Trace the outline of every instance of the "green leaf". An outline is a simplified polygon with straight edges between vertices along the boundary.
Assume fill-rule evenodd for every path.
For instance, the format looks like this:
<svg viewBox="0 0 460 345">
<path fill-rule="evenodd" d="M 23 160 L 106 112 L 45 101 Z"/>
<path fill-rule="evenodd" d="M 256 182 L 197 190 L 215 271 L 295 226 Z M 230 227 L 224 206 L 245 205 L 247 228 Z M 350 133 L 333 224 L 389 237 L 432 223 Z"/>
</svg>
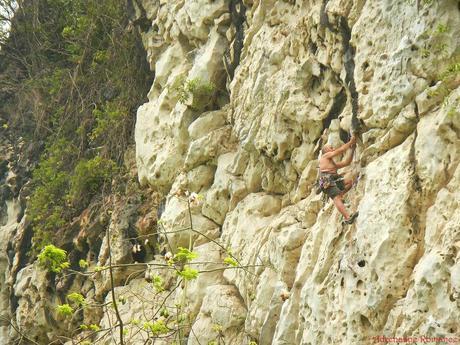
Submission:
<svg viewBox="0 0 460 345">
<path fill-rule="evenodd" d="M 174 258 L 173 258 L 175 262 L 180 262 L 184 263 L 185 262 L 189 262 L 194 259 L 198 257 L 198 254 L 189 250 L 189 249 L 181 247 L 180 248 L 179 246 L 178 251 L 174 256 Z"/>
<path fill-rule="evenodd" d="M 79 267 L 85 269 L 83 268 L 87 268 L 89 265 L 89 264 L 86 260 L 82 259 L 80 260 L 79 261 Z"/>
<path fill-rule="evenodd" d="M 78 306 L 82 306 L 86 304 L 86 300 L 85 300 L 84 296 L 78 293 L 75 292 L 67 295 L 67 299 Z"/>
<path fill-rule="evenodd" d="M 95 332 L 97 332 L 101 330 L 100 326 L 96 324 L 92 324 L 88 326 L 89 329 Z"/>
<path fill-rule="evenodd" d="M 238 266 L 238 262 L 233 258 L 229 256 L 223 259 L 224 263 L 230 266 L 236 267 Z"/>
<path fill-rule="evenodd" d="M 177 275 L 182 277 L 186 280 L 193 280 L 197 278 L 199 274 L 198 270 L 190 268 L 189 266 L 185 266 L 183 270 L 177 272 Z"/>
<path fill-rule="evenodd" d="M 59 305 L 56 307 L 57 313 L 63 316 L 70 316 L 73 314 L 74 310 L 69 304 L 64 304 L 63 305 Z"/>
<path fill-rule="evenodd" d="M 152 283 L 154 288 L 158 293 L 164 291 L 164 282 L 161 276 L 157 275 L 154 275 L 152 278 Z"/>
<path fill-rule="evenodd" d="M 153 336 L 157 336 L 163 334 L 168 333 L 169 331 L 168 327 L 165 325 L 163 320 L 159 320 L 155 322 L 145 322 L 143 326 L 145 330 L 152 332 Z"/>
</svg>

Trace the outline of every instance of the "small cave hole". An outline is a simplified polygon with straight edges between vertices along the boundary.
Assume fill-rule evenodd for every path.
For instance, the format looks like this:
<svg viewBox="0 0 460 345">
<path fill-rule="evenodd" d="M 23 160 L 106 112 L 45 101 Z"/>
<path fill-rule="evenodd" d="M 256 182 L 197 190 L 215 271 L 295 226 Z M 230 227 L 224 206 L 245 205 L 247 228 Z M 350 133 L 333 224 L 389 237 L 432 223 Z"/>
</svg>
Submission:
<svg viewBox="0 0 460 345">
<path fill-rule="evenodd" d="M 362 326 L 366 328 L 370 328 L 372 326 L 369 320 L 366 316 L 362 315 L 360 315 L 360 319 Z"/>
<path fill-rule="evenodd" d="M 366 263 L 365 260 L 361 260 L 358 262 L 358 266 L 360 267 L 364 267 Z"/>
<path fill-rule="evenodd" d="M 342 287 L 344 287 L 344 278 L 342 277 L 340 285 Z"/>
<path fill-rule="evenodd" d="M 362 68 L 364 70 L 365 70 L 369 67 L 369 63 L 367 61 L 363 63 Z"/>
<path fill-rule="evenodd" d="M 310 82 L 310 89 L 313 90 L 319 88 L 319 87 L 321 84 L 322 78 L 320 77 L 313 76 Z"/>
<path fill-rule="evenodd" d="M 432 80 L 431 82 L 430 80 L 429 87 L 434 87 L 436 85 L 436 81 L 435 80 Z"/>
<path fill-rule="evenodd" d="M 348 132 L 341 128 L 339 130 L 339 136 L 342 142 L 348 142 L 349 140 L 349 136 Z"/>
<path fill-rule="evenodd" d="M 310 52 L 314 55 L 315 55 L 318 49 L 318 47 L 316 43 L 312 42 L 311 42 L 309 46 L 310 50 Z"/>
</svg>

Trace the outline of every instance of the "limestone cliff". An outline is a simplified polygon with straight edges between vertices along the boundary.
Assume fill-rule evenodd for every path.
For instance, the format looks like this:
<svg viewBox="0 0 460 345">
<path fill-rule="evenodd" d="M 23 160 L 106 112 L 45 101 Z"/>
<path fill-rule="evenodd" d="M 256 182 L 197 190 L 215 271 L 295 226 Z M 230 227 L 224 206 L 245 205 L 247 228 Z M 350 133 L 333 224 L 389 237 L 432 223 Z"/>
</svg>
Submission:
<svg viewBox="0 0 460 345">
<path fill-rule="evenodd" d="M 459 0 L 386 1 L 344 0 L 140 0 L 134 2 L 137 18 L 148 24 L 142 35 L 148 61 L 155 77 L 147 102 L 138 109 L 135 133 L 137 175 L 142 191 L 132 186 L 130 195 L 114 195 L 111 214 L 91 214 L 79 220 L 75 244 L 100 267 L 108 262 L 110 242 L 115 265 L 132 264 L 133 236 L 147 237 L 152 245 L 141 266 L 126 266 L 115 275 L 116 294 L 124 298 L 118 309 L 125 325 L 157 318 L 159 304 L 168 296 L 170 305 L 181 303 L 192 325 L 184 329 L 183 344 L 279 345 L 372 344 L 376 337 L 443 337 L 460 341 L 460 20 Z M 55 334 L 65 332 L 69 324 L 56 322 L 51 310 L 59 300 L 59 289 L 83 291 L 90 300 L 111 302 L 110 277 L 106 271 L 100 272 L 92 284 L 83 277 L 53 285 L 31 264 L 15 272 L 12 257 L 22 249 L 9 247 L 30 235 L 19 211 L 20 194 L 12 192 L 14 167 L 1 164 L 0 177 L 7 188 L 0 193 L 2 253 L 0 289 L 2 310 L 11 309 L 15 324 L 35 339 L 56 339 Z M 352 130 L 360 134 L 354 160 L 347 172 L 358 181 L 347 195 L 348 207 L 360 213 L 353 226 L 341 226 L 341 217 L 330 200 L 325 202 L 314 190 L 320 145 L 340 145 Z M 163 253 L 190 246 L 198 255 L 194 264 L 201 272 L 197 279 L 183 284 L 167 269 Z M 108 329 L 117 321 L 114 310 L 87 310 L 81 319 Z M 7 344 L 19 343 L 11 324 L 1 321 L 0 338 Z M 128 344 L 146 344 L 145 334 L 128 329 Z M 154 293 L 150 281 L 158 274 L 165 281 L 166 291 Z M 118 345 L 118 338 L 104 335 L 97 342 Z M 229 254 L 238 262 L 237 268 L 222 263 Z M 174 344 L 175 336 L 155 340 L 155 344 Z M 200 195 L 189 204 L 188 193 Z M 148 203 L 139 195 L 149 193 Z M 8 156 L 3 161 L 16 161 Z"/>
</svg>

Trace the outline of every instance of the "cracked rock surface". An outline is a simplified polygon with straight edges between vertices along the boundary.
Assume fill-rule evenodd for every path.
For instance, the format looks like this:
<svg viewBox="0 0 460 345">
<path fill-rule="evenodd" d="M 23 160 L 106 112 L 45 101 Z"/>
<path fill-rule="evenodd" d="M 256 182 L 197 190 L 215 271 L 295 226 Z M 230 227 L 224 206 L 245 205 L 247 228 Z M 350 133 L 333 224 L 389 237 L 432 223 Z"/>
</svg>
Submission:
<svg viewBox="0 0 460 345">
<path fill-rule="evenodd" d="M 242 1 L 245 7 L 244 38 L 239 66 L 222 81 L 217 76 L 227 73 L 221 59 L 233 48 L 236 30 L 225 18 L 227 2 L 195 1 L 162 2 L 152 13 L 152 26 L 158 29 L 145 34 L 146 47 L 157 75 L 148 103 L 139 109 L 136 134 L 139 180 L 170 190 L 164 218 L 171 227 L 174 212 L 180 219 L 183 207 L 174 207 L 175 187 L 203 194 L 202 215 L 221 228 L 219 240 L 243 263 L 255 266 L 247 270 L 228 270 L 208 288 L 194 328 L 202 338 L 215 321 L 213 317 L 223 306 L 206 302 L 209 295 L 229 295 L 230 308 L 245 318 L 244 322 L 222 322 L 232 331 L 225 343 L 247 345 L 251 339 L 261 344 L 369 344 L 371 336 L 455 336 L 460 334 L 459 265 L 460 222 L 457 217 L 460 149 L 459 75 L 444 73 L 459 61 L 460 13 L 458 1 L 439 2 L 338 0 L 310 1 Z M 319 144 L 340 145 L 350 130 L 360 128 L 360 140 L 349 172 L 360 179 L 348 196 L 350 207 L 361 213 L 355 225 L 345 228 L 340 225 L 340 216 L 330 201 L 324 204 L 311 188 L 315 180 Z M 198 77 L 212 81 L 226 92 L 227 104 L 216 103 L 217 112 L 201 114 L 180 103 L 171 88 L 177 76 L 182 73 L 190 79 Z M 198 167 L 213 167 L 206 183 L 195 187 L 187 177 Z M 205 16 L 196 8 L 210 8 Z M 145 6 L 153 8 L 151 1 L 144 0 Z"/>
</svg>

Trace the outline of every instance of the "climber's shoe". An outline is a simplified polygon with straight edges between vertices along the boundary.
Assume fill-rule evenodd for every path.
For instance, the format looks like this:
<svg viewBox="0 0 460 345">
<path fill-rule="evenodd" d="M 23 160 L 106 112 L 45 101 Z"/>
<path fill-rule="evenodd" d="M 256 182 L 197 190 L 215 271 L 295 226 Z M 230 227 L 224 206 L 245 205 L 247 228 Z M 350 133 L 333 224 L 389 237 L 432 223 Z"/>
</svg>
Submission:
<svg viewBox="0 0 460 345">
<path fill-rule="evenodd" d="M 359 214 L 359 212 L 356 212 L 352 214 L 349 218 L 349 219 L 343 221 L 342 224 L 343 225 L 348 225 L 353 223 L 358 216 Z"/>
</svg>

